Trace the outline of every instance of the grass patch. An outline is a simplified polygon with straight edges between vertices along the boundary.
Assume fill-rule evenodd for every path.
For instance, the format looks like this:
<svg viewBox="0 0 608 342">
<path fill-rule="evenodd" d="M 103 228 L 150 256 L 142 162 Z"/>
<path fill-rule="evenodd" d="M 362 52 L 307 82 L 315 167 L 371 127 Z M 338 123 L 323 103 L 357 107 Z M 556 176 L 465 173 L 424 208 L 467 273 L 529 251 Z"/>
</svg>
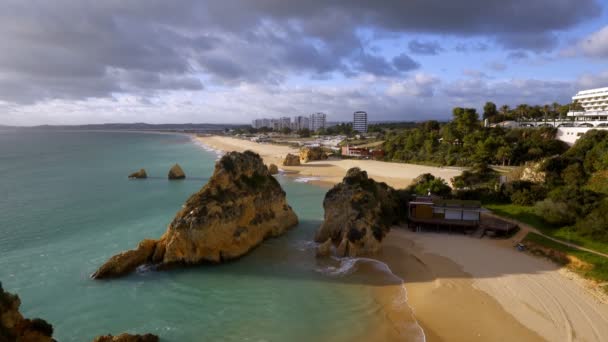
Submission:
<svg viewBox="0 0 608 342">
<path fill-rule="evenodd" d="M 558 263 L 564 265 L 576 273 L 587 279 L 591 279 L 600 283 L 608 281 L 608 258 L 603 257 L 587 252 L 578 250 L 558 243 L 540 235 L 535 233 L 528 233 L 522 242 L 530 247 L 530 251 L 536 254 L 540 254 L 548 257 Z M 558 253 L 549 255 L 541 249 L 535 249 L 535 245 L 550 249 L 561 253 L 565 256 L 571 256 L 581 261 L 583 263 L 578 263 L 571 260 L 566 260 Z M 602 290 L 607 290 L 605 286 Z M 586 265 L 591 266 L 586 268 Z"/>
<path fill-rule="evenodd" d="M 571 227 L 557 227 L 547 223 L 539 216 L 534 211 L 534 207 L 530 206 L 525 206 L 513 204 L 489 204 L 484 206 L 497 215 L 514 219 L 527 224 L 537 229 L 546 235 L 567 242 L 600 252 L 608 254 L 608 244 L 596 241 L 588 237 L 582 236 Z"/>
</svg>

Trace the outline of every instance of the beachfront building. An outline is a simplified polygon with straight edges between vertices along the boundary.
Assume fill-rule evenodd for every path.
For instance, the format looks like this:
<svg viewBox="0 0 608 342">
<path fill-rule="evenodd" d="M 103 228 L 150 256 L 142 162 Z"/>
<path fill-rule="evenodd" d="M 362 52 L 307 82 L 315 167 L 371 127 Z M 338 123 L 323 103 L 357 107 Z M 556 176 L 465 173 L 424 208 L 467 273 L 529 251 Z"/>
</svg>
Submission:
<svg viewBox="0 0 608 342">
<path fill-rule="evenodd" d="M 539 127 L 548 126 L 557 128 L 556 139 L 563 141 L 572 146 L 581 136 L 591 129 L 608 129 L 608 87 L 604 87 L 579 91 L 572 99 L 577 105 L 568 112 L 566 118 L 547 120 L 535 120 L 502 122 L 491 126 L 499 126 L 508 128 L 517 127 Z"/>
<path fill-rule="evenodd" d="M 491 216 L 483 216 L 481 204 L 479 201 L 464 200 L 449 200 L 436 196 L 431 195 L 429 196 L 417 196 L 414 200 L 409 202 L 407 210 L 408 218 L 408 226 L 415 231 L 433 230 L 437 231 L 442 230 L 466 232 L 475 233 L 479 238 L 487 233 L 494 235 L 503 235 L 513 232 L 518 226 Z"/>
<path fill-rule="evenodd" d="M 326 128 L 326 114 L 322 113 L 318 112 L 320 113 L 315 113 L 310 115 L 309 126 L 310 130 L 314 132 L 322 128 Z"/>
<path fill-rule="evenodd" d="M 361 158 L 370 159 L 368 158 L 379 159 L 384 157 L 384 152 L 382 149 L 378 149 L 361 147 L 355 147 L 348 145 L 341 147 L 341 152 L 342 156 L 357 158 Z"/>
<path fill-rule="evenodd" d="M 358 132 L 361 133 L 367 133 L 368 127 L 368 122 L 367 113 L 364 111 L 355 111 L 353 117 L 353 130 Z"/>
</svg>

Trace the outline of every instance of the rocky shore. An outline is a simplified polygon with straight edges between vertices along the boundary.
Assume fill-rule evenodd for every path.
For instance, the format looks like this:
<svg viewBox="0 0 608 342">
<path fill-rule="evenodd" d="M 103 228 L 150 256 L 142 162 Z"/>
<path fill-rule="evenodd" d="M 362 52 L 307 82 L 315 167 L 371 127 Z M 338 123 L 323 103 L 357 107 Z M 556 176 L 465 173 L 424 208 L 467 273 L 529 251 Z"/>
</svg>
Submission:
<svg viewBox="0 0 608 342">
<path fill-rule="evenodd" d="M 141 242 L 136 249 L 124 252 L 112 257 L 91 276 L 96 279 L 119 277 L 134 271 L 140 265 L 151 264 L 161 268 L 183 264 L 218 263 L 239 258 L 268 238 L 279 236 L 298 223 L 297 216 L 287 202 L 285 194 L 277 180 L 272 176 L 259 155 L 250 151 L 228 153 L 217 162 L 214 172 L 209 181 L 201 190 L 190 197 L 177 214 L 162 237 L 157 240 L 146 239 Z"/>
<path fill-rule="evenodd" d="M 53 326 L 41 318 L 28 319 L 23 317 L 19 310 L 21 303 L 20 298 L 16 295 L 4 291 L 0 282 L 0 341 L 21 341 L 44 342 L 49 342 L 56 341 L 52 338 L 53 330 Z"/>
</svg>

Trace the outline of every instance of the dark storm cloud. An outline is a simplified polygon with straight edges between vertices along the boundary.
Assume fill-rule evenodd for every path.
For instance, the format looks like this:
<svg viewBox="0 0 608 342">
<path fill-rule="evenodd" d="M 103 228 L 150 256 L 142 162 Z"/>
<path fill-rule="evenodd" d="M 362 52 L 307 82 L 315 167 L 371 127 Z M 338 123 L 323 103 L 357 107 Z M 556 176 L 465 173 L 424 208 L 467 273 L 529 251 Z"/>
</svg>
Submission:
<svg viewBox="0 0 608 342">
<path fill-rule="evenodd" d="M 465 0 L 454 2 L 439 0 L 388 0 L 381 2 L 368 0 L 332 1 L 237 0 L 205 1 L 186 0 L 175 2 L 159 0 L 137 1 L 47 1 L 33 2 L 5 0 L 0 13 L 0 100 L 27 102 L 56 98 L 79 99 L 90 97 L 103 97 L 119 92 L 138 92 L 144 94 L 158 90 L 203 88 L 197 76 L 217 82 L 248 82 L 279 83 L 292 75 L 305 74 L 315 78 L 324 78 L 336 72 L 349 76 L 365 73 L 387 76 L 411 69 L 416 66 L 403 57 L 390 61 L 380 54 L 361 53 L 368 49 L 358 33 L 362 29 L 382 33 L 420 33 L 491 39 L 508 49 L 539 51 L 549 51 L 555 44 L 555 32 L 566 29 L 598 15 L 600 8 L 596 0 L 563 1 L 547 0 Z"/>
<path fill-rule="evenodd" d="M 413 54 L 428 55 L 436 55 L 440 53 L 443 49 L 439 44 L 439 43 L 435 41 L 431 41 L 427 42 L 417 40 L 413 40 L 408 43 L 409 52 Z"/>
</svg>

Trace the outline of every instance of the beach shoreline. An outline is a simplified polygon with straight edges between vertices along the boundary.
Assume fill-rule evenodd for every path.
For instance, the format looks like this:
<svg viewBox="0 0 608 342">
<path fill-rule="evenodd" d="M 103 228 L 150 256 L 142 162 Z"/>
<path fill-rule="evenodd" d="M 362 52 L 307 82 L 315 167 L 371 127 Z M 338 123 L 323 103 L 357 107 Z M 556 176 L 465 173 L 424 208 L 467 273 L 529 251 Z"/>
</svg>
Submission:
<svg viewBox="0 0 608 342">
<path fill-rule="evenodd" d="M 449 183 L 451 179 L 461 173 L 461 169 L 451 168 L 444 168 L 412 164 L 387 162 L 372 160 L 344 159 L 330 159 L 305 163 L 300 166 L 283 166 L 282 162 L 285 156 L 289 153 L 298 155 L 299 150 L 288 146 L 269 144 L 263 144 L 225 136 L 197 136 L 193 138 L 200 143 L 213 149 L 223 151 L 236 151 L 241 152 L 248 150 L 258 153 L 264 160 L 267 165 L 271 163 L 277 165 L 280 169 L 285 170 L 287 175 L 299 178 L 310 178 L 312 183 L 326 187 L 330 187 L 337 183 L 341 182 L 347 170 L 353 167 L 359 167 L 367 172 L 370 177 L 378 181 L 384 182 L 395 188 L 406 188 L 418 176 L 424 173 L 430 173 L 445 180 Z"/>
<path fill-rule="evenodd" d="M 372 285 L 371 289 L 376 300 L 383 304 L 387 326 L 393 327 L 392 336 L 404 336 L 403 326 L 411 326 L 412 316 L 423 330 L 426 341 L 513 341 L 572 340 L 601 341 L 602 336 L 608 336 L 608 305 L 602 303 L 592 296 L 577 282 L 564 276 L 562 269 L 546 260 L 516 251 L 511 240 L 478 239 L 462 235 L 423 233 L 414 233 L 396 226 L 383 241 L 383 249 L 374 259 L 386 265 L 392 275 L 402 280 L 403 284 L 387 282 Z M 199 142 L 219 152 L 251 150 L 261 155 L 267 164 L 274 163 L 295 179 L 309 178 L 311 184 L 328 187 L 341 181 L 348 168 L 358 166 L 367 171 L 370 177 L 398 188 L 406 187 L 419 174 L 428 172 L 448 180 L 458 174 L 459 170 L 365 160 L 334 160 L 311 162 L 298 167 L 282 167 L 282 158 L 288 153 L 297 154 L 298 150 L 285 146 L 257 143 L 229 137 L 209 136 L 194 138 Z M 405 285 L 408 305 L 397 305 L 392 301 Z M 372 332 L 368 340 L 381 340 Z M 370 278 L 378 277 L 377 273 L 370 273 Z M 357 271 L 366 272 L 364 266 Z"/>
</svg>

